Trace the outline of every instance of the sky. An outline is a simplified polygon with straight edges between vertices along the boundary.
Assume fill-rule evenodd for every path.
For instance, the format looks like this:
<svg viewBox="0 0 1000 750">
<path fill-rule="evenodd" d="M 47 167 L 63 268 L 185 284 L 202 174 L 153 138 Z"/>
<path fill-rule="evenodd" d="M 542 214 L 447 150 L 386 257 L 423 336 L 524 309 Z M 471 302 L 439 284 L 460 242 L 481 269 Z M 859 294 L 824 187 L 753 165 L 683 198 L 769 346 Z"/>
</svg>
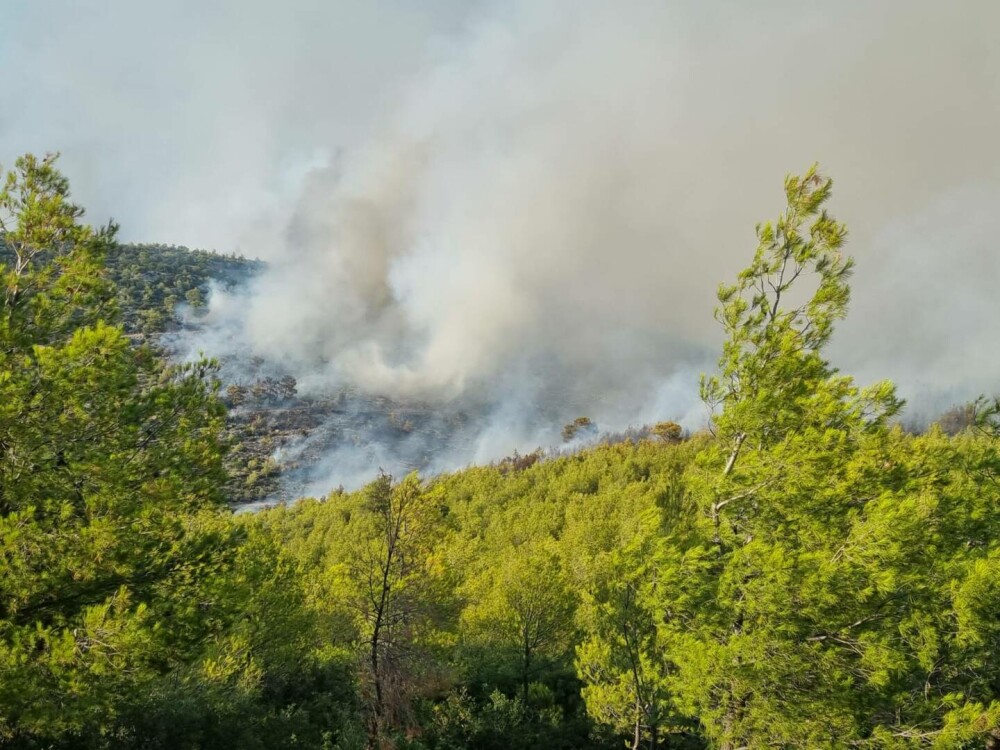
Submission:
<svg viewBox="0 0 1000 750">
<path fill-rule="evenodd" d="M 63 171 L 70 176 L 75 195 L 95 223 L 112 216 L 120 223 L 122 238 L 268 255 L 307 171 L 336 152 L 357 146 L 390 110 L 388 106 L 411 75 L 459 30 L 476 4 L 467 0 L 306 0 L 276 3 L 253 0 L 138 2 L 131 0 L 3 0 L 0 13 L 0 164 L 9 164 L 22 152 L 60 151 Z"/>
<path fill-rule="evenodd" d="M 113 215 L 127 240 L 187 245 L 266 258 L 270 270 L 238 299 L 216 293 L 201 349 L 258 353 L 290 364 L 307 390 L 347 384 L 406 398 L 486 401 L 501 437 L 486 455 L 537 439 L 529 418 L 543 406 L 570 418 L 584 409 L 610 428 L 668 417 L 697 420 L 696 378 L 718 351 L 714 290 L 748 263 L 756 244 L 753 227 L 783 209 L 782 179 L 817 162 L 836 182 L 830 210 L 850 228 L 848 251 L 857 258 L 851 311 L 829 350 L 835 364 L 866 382 L 891 377 L 918 415 L 1000 387 L 1000 319 L 995 298 L 1000 271 L 1000 4 L 994 0 L 765 0 L 761 2 L 667 0 L 441 0 L 164 2 L 4 0 L 0 19 L 0 164 L 25 151 L 58 150 L 77 197 L 95 223 Z"/>
</svg>

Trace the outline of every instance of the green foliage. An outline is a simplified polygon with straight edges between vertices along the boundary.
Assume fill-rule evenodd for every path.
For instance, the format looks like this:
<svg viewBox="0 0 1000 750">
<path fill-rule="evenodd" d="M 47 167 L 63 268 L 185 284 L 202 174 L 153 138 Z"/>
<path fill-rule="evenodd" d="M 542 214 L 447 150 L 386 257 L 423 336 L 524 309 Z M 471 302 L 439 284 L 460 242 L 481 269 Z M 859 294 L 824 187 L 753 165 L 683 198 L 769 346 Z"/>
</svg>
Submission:
<svg viewBox="0 0 1000 750">
<path fill-rule="evenodd" d="M 847 377 L 837 377 L 820 352 L 831 335 L 835 321 L 845 316 L 849 299 L 848 281 L 854 261 L 840 254 L 847 230 L 822 210 L 831 193 L 832 181 L 821 177 L 813 166 L 803 177 L 787 177 L 785 187 L 788 208 L 774 224 L 769 222 L 757 227 L 758 245 L 752 264 L 739 274 L 736 285 L 720 285 L 716 315 L 726 334 L 718 375 L 702 379 L 702 397 L 710 406 L 723 408 L 715 417 L 715 432 L 735 458 L 749 439 L 748 450 L 762 449 L 781 441 L 790 433 L 813 427 L 841 427 L 837 420 L 861 418 L 876 426 L 901 408 L 889 384 L 882 383 L 859 395 Z M 802 299 L 801 291 L 795 284 L 810 280 L 815 288 Z"/>
<path fill-rule="evenodd" d="M 902 405 L 889 382 L 861 389 L 825 361 L 822 350 L 847 308 L 852 261 L 840 253 L 847 231 L 823 210 L 832 186 L 814 170 L 786 181 L 787 209 L 775 223 L 758 226 L 759 249 L 734 285 L 720 287 L 717 317 L 727 334 L 717 374 L 703 379 L 702 394 L 714 413 L 710 431 L 687 439 L 672 421 L 627 433 L 620 442 L 551 458 L 538 452 L 432 479 L 379 477 L 367 488 L 238 517 L 226 510 L 227 491 L 261 492 L 278 468 L 262 456 L 245 456 L 247 477 L 230 477 L 223 462 L 225 413 L 211 361 L 172 367 L 115 324 L 119 304 L 129 331 L 171 326 L 176 304 L 203 305 L 207 278 L 239 261 L 179 250 L 114 244 L 114 227 L 87 228 L 51 158 L 23 157 L 6 177 L 0 205 L 0 746 L 18 748 L 529 748 L 943 748 L 996 747 L 1000 741 L 1000 437 L 997 403 L 981 398 L 922 436 L 909 435 L 888 425 Z M 279 402 L 295 397 L 294 379 L 231 386 L 226 401 L 246 412 L 255 400 Z M 567 440 L 593 431 L 590 419 L 567 425 Z M 259 414 L 247 416 L 247 433 L 267 428 Z"/>
<path fill-rule="evenodd" d="M 677 423 L 670 421 L 656 423 L 651 429 L 650 433 L 666 442 L 679 442 L 683 437 L 683 428 Z"/>
<path fill-rule="evenodd" d="M 116 228 L 112 223 L 98 231 L 77 222 L 84 210 L 69 201 L 69 183 L 54 166 L 56 155 L 51 154 L 42 159 L 29 155 L 17 158 L 14 169 L 6 172 L 0 192 L 0 283 L 3 289 L 3 305 L 0 311 L 0 339 L 7 353 L 59 341 L 80 326 L 91 325 L 112 312 L 113 290 L 102 277 L 100 270 L 104 255 L 113 244 Z"/>
<path fill-rule="evenodd" d="M 576 598 L 564 577 L 556 540 L 544 537 L 510 549 L 498 565 L 492 564 L 472 577 L 463 589 L 464 598 L 470 603 L 463 612 L 464 629 L 485 644 L 514 655 L 522 687 L 521 699 L 527 704 L 529 697 L 529 687 L 538 655 L 563 656 L 572 640 Z"/>
<path fill-rule="evenodd" d="M 262 262 L 181 247 L 144 244 L 114 244 L 106 251 L 105 262 L 108 278 L 114 285 L 125 333 L 152 335 L 178 326 L 179 303 L 183 302 L 197 313 L 205 307 L 211 282 L 230 288 L 245 282 L 262 269 Z"/>
<path fill-rule="evenodd" d="M 384 674 L 384 715 L 379 721 L 382 741 L 430 747 L 618 747 L 614 734 L 588 716 L 575 666 L 577 647 L 602 626 L 585 611 L 607 591 L 603 562 L 634 534 L 640 513 L 657 530 L 661 512 L 672 517 L 684 503 L 675 491 L 685 468 L 704 441 L 700 439 L 674 445 L 653 441 L 605 446 L 577 455 L 534 461 L 515 470 L 505 463 L 442 476 L 422 486 L 413 477 L 392 488 L 385 477 L 364 490 L 264 511 L 254 516 L 298 562 L 300 574 L 327 639 L 354 662 L 366 714 L 376 712 L 371 652 L 381 596 L 380 582 L 387 583 L 386 621 L 392 626 L 378 638 L 379 663 L 393 668 Z M 400 556 L 388 555 L 394 520 L 401 523 Z"/>
<path fill-rule="evenodd" d="M 971 416 L 971 424 L 984 433 L 993 437 L 1000 437 L 1000 397 L 989 398 L 981 397 L 970 406 Z"/>
<path fill-rule="evenodd" d="M 845 231 L 822 210 L 831 185 L 812 171 L 786 182 L 788 209 L 776 225 L 759 227 L 760 248 L 734 287 L 721 287 L 719 317 L 727 334 L 718 376 L 704 380 L 703 393 L 708 403 L 721 407 L 713 425 L 717 437 L 687 473 L 688 493 L 698 512 L 695 526 L 673 536 L 659 555 L 660 586 L 650 593 L 657 606 L 658 644 L 670 657 L 665 685 L 678 711 L 698 721 L 710 742 L 719 748 L 894 746 L 940 742 L 964 732 L 984 738 L 993 728 L 988 719 L 996 704 L 991 667 L 958 655 L 964 641 L 955 623 L 955 586 L 989 554 L 986 529 L 996 524 L 997 485 L 968 480 L 955 446 L 937 432 L 915 440 L 885 426 L 900 405 L 889 383 L 859 390 L 821 357 L 835 320 L 845 314 L 851 261 L 838 255 Z M 813 293 L 785 308 L 798 278 L 814 280 Z M 984 465 L 992 465 L 996 446 L 980 442 L 975 449 Z"/>
<path fill-rule="evenodd" d="M 133 346 L 113 321 L 113 288 L 103 275 L 100 258 L 113 245 L 114 227 L 97 232 L 77 222 L 83 211 L 69 202 L 68 182 L 55 170 L 53 159 L 20 158 L 0 194 L 3 296 L 0 312 L 0 744 L 12 747 L 192 747 L 223 744 L 240 735 L 243 747 L 277 747 L 314 725 L 301 704 L 287 711 L 284 695 L 306 669 L 318 675 L 335 663 L 310 654 L 321 645 L 297 635 L 312 632 L 297 582 L 274 543 L 234 520 L 224 506 L 223 414 L 210 361 L 171 367 L 147 349 Z M 354 699 L 327 692 L 327 702 L 340 712 Z"/>
</svg>

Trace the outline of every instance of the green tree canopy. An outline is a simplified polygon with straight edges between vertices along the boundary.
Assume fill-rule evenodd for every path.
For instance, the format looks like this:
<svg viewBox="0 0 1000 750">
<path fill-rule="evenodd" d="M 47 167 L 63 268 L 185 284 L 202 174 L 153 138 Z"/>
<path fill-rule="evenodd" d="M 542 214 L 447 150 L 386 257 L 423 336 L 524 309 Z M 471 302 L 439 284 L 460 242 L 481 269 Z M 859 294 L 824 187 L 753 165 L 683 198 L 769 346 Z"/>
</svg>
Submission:
<svg viewBox="0 0 1000 750">
<path fill-rule="evenodd" d="M 970 486 L 944 444 L 932 435 L 916 446 L 887 423 L 902 405 L 889 382 L 860 389 L 829 364 L 822 353 L 837 320 L 846 314 L 852 261 L 839 253 L 847 231 L 823 210 L 832 186 L 814 170 L 786 180 L 787 209 L 776 223 L 758 226 L 759 248 L 735 285 L 720 287 L 718 317 L 727 335 L 718 375 L 703 380 L 703 397 L 718 410 L 712 422 L 716 438 L 687 474 L 687 487 L 698 520 L 663 549 L 657 598 L 660 641 L 673 664 L 666 684 L 679 710 L 699 721 L 707 738 L 717 748 L 902 746 L 949 743 L 990 733 L 998 705 L 977 669 L 972 680 L 945 674 L 962 637 L 954 628 L 956 582 L 989 563 L 974 516 L 992 528 L 997 485 Z M 958 487 L 974 491 L 962 507 Z"/>
<path fill-rule="evenodd" d="M 0 739 L 11 742 L 72 737 L 82 746 L 113 724 L 114 714 L 141 696 L 141 686 L 172 665 L 192 660 L 206 637 L 233 616 L 227 600 L 209 592 L 237 551 L 239 530 L 226 522 L 221 488 L 226 483 L 221 461 L 223 416 L 208 361 L 180 367 L 163 365 L 149 350 L 133 348 L 114 323 L 113 292 L 102 275 L 101 255 L 114 240 L 114 225 L 96 231 L 79 222 L 83 210 L 69 202 L 68 182 L 54 167 L 55 158 L 25 156 L 7 173 L 0 199 L 0 241 L 4 246 L 0 318 Z"/>
</svg>

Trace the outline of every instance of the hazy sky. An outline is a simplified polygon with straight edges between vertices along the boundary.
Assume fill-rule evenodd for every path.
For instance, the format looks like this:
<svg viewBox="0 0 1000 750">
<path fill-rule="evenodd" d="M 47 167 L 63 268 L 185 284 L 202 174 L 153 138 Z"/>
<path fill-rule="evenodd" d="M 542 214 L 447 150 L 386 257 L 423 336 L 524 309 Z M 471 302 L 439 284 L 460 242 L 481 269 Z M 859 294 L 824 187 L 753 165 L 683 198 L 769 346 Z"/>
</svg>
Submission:
<svg viewBox="0 0 1000 750">
<path fill-rule="evenodd" d="M 715 286 L 745 265 L 754 248 L 753 225 L 782 210 L 781 178 L 818 160 L 837 181 L 831 211 L 851 227 L 849 250 L 858 260 L 851 314 L 834 340 L 834 361 L 865 380 L 890 376 L 910 395 L 938 405 L 1000 387 L 1000 246 L 1000 3 L 996 0 L 674 0 L 486 0 L 258 1 L 180 2 L 4 0 L 0 13 L 0 161 L 27 150 L 59 149 L 78 198 L 97 221 L 113 213 L 126 238 L 241 251 L 273 260 L 271 270 L 246 300 L 214 300 L 213 318 L 234 346 L 296 362 L 305 383 L 351 382 L 384 392 L 451 399 L 478 390 L 532 414 L 543 401 L 571 415 L 583 403 L 610 425 L 675 416 L 693 407 L 695 377 L 717 345 L 712 310 Z"/>
<path fill-rule="evenodd" d="M 253 235 L 260 229 L 272 235 L 284 223 L 304 172 L 340 149 L 355 147 L 385 116 L 407 78 L 448 43 L 477 4 L 468 0 L 161 0 L 1 0 L 0 17 L 0 164 L 9 164 L 20 152 L 59 150 L 76 195 L 94 221 L 112 214 L 122 225 L 122 236 L 129 240 L 177 243 L 228 251 L 241 246 L 260 253 L 269 249 Z"/>
</svg>

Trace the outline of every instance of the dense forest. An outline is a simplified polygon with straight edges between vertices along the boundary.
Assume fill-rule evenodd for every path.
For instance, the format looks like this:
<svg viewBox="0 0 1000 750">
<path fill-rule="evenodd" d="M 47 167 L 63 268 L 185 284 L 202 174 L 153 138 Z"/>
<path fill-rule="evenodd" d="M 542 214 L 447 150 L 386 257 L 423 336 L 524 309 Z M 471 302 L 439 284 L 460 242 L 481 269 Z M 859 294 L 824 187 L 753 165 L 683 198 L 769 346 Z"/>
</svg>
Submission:
<svg viewBox="0 0 1000 750">
<path fill-rule="evenodd" d="M 172 250 L 150 246 L 121 250 L 113 226 L 89 227 L 52 158 L 24 156 L 6 173 L 0 195 L 0 506 L 0 746 L 14 748 L 400 748 L 433 750 L 551 748 L 996 748 L 1000 740 L 1000 403 L 984 398 L 962 410 L 961 422 L 915 435 L 894 426 L 903 404 L 888 381 L 861 388 L 829 365 L 823 349 L 848 306 L 853 261 L 841 252 L 847 230 L 824 210 L 832 184 L 814 170 L 785 181 L 787 205 L 777 220 L 757 226 L 758 246 L 734 282 L 720 286 L 716 317 L 726 336 L 717 372 L 702 379 L 702 395 L 713 416 L 709 429 L 689 437 L 668 423 L 619 442 L 561 456 L 522 456 L 434 478 L 375 476 L 367 487 L 251 514 L 231 513 L 226 404 L 213 361 L 174 365 L 134 332 L 160 330 L 180 299 L 197 308 L 213 265 L 244 262 L 203 255 L 204 273 L 171 280 Z"/>
<path fill-rule="evenodd" d="M 211 283 L 215 282 L 231 288 L 243 283 L 261 269 L 263 263 L 236 255 L 224 256 L 204 251 L 175 246 L 115 243 L 109 247 L 104 256 L 105 274 L 116 290 L 121 324 L 128 334 L 156 334 L 180 325 L 178 305 L 186 305 L 196 313 L 204 308 Z"/>
</svg>

